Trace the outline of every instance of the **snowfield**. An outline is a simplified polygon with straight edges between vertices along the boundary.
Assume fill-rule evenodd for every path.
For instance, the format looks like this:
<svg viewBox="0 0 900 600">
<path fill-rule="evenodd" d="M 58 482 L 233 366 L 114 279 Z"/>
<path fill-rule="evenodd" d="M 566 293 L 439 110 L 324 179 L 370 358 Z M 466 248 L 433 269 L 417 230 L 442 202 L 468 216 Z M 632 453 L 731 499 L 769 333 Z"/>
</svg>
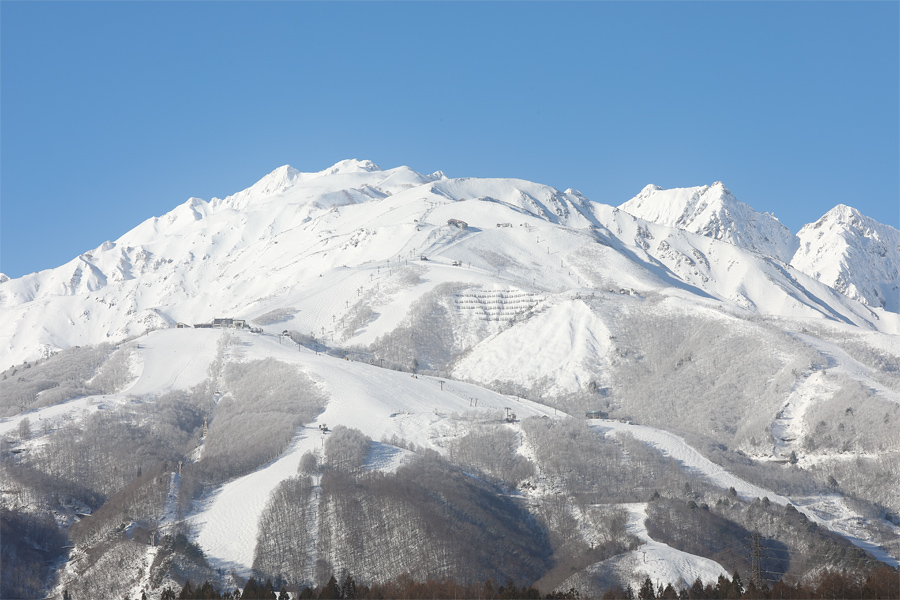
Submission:
<svg viewBox="0 0 900 600">
<path fill-rule="evenodd" d="M 153 332 L 138 342 L 136 352 L 142 364 L 140 375 L 132 386 L 122 392 L 133 396 L 154 395 L 174 390 L 186 390 L 205 381 L 209 375 L 208 370 L 216 356 L 218 340 L 223 336 L 220 330 L 168 329 Z"/>
</svg>

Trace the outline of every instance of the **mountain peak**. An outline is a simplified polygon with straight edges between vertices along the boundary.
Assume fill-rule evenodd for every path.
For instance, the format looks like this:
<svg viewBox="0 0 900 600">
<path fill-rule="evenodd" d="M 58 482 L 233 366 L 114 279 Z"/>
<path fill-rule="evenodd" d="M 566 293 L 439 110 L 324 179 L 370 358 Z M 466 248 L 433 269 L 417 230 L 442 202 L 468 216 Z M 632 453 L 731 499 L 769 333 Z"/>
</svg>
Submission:
<svg viewBox="0 0 900 600">
<path fill-rule="evenodd" d="M 797 235 L 801 244 L 790 265 L 811 275 L 842 293 L 869 306 L 882 307 L 891 312 L 900 312 L 900 291 L 897 283 L 900 279 L 900 232 L 889 225 L 880 223 L 847 205 L 839 204 L 830 210 L 817 221 L 804 226 Z"/>
<path fill-rule="evenodd" d="M 877 237 L 880 229 L 888 228 L 896 232 L 897 230 L 888 225 L 883 224 L 865 215 L 855 208 L 844 204 L 838 204 L 827 212 L 818 220 L 803 227 L 801 231 L 818 230 L 826 227 L 833 230 L 851 231 L 858 235 L 868 236 L 873 231 Z"/>
<path fill-rule="evenodd" d="M 720 180 L 711 185 L 666 190 L 654 185 L 645 186 L 638 195 L 618 207 L 623 210 L 641 219 L 711 237 L 763 254 L 775 257 L 785 263 L 789 262 L 797 246 L 796 237 L 772 215 L 755 211 L 748 205 L 738 200 Z"/>
<path fill-rule="evenodd" d="M 251 192 L 253 194 L 273 194 L 293 186 L 301 177 L 302 173 L 295 169 L 289 165 L 284 165 L 277 168 L 265 176 L 245 191 Z"/>
<path fill-rule="evenodd" d="M 329 175 L 349 173 L 372 172 L 383 170 L 371 160 L 346 159 L 336 163 L 331 167 L 320 172 L 323 175 Z"/>
<path fill-rule="evenodd" d="M 654 184 L 647 184 L 636 197 L 649 197 L 654 193 L 663 189 L 659 186 Z"/>
<path fill-rule="evenodd" d="M 842 223 L 845 224 L 851 221 L 852 219 L 867 218 L 855 208 L 844 204 L 838 204 L 819 219 L 815 224 L 830 222 Z"/>
</svg>

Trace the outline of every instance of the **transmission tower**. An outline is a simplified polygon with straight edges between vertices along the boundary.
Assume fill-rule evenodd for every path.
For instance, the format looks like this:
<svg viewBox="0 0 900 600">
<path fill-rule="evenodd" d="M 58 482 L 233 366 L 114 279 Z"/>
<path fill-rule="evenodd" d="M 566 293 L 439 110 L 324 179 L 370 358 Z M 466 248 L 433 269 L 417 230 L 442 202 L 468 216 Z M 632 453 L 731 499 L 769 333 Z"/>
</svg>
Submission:
<svg viewBox="0 0 900 600">
<path fill-rule="evenodd" d="M 761 556 L 762 554 L 761 549 L 760 536 L 757 528 L 755 527 L 751 537 L 751 549 L 750 553 L 751 573 L 751 580 L 757 589 L 762 589 L 763 583 L 761 573 Z"/>
</svg>

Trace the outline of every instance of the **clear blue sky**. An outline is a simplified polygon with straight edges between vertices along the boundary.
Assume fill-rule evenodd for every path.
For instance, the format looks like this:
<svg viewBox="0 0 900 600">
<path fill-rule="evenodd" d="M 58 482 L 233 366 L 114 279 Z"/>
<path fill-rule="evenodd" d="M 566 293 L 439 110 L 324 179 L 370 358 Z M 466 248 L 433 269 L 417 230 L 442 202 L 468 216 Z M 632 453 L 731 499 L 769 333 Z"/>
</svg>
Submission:
<svg viewBox="0 0 900 600">
<path fill-rule="evenodd" d="M 774 214 L 793 231 L 843 202 L 885 223 L 900 227 L 900 10 L 897 2 L 485 3 L 1 2 L 0 10 L 0 270 L 13 277 L 59 265 L 194 196 L 208 199 L 238 192 L 281 164 L 316 172 L 344 158 L 369 158 L 385 168 L 407 165 L 423 173 L 441 169 L 449 176 L 518 177 L 584 192 L 592 200 L 619 205 L 650 182 L 667 188 L 724 182 L 741 201 Z"/>
</svg>

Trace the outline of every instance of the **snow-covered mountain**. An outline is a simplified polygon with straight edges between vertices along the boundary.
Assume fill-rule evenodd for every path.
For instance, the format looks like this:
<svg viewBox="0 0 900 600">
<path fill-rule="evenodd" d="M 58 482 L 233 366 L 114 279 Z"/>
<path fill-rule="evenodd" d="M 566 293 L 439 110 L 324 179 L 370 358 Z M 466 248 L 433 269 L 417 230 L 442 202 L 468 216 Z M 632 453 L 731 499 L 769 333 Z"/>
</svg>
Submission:
<svg viewBox="0 0 900 600">
<path fill-rule="evenodd" d="M 792 266 L 812 276 L 844 294 L 869 306 L 882 307 L 889 312 L 900 312 L 900 231 L 861 214 L 857 209 L 839 204 L 816 222 L 804 226 L 797 235 L 800 245 L 791 262 Z"/>
<path fill-rule="evenodd" d="M 877 313 L 781 263 L 787 243 L 775 219 L 738 220 L 744 205 L 720 203 L 732 196 L 721 186 L 674 194 L 697 209 L 701 199 L 718 199 L 723 214 L 734 215 L 717 230 L 726 240 L 658 224 L 588 200 L 573 190 L 562 192 L 547 186 L 513 179 L 448 179 L 442 174 L 422 175 L 404 166 L 384 171 L 369 161 L 343 161 L 318 173 L 301 173 L 285 165 L 250 187 L 224 199 L 190 199 L 164 216 L 150 219 L 113 242 L 107 242 L 62 266 L 0 283 L 0 368 L 75 345 L 116 340 L 180 322 L 201 323 L 223 314 L 253 319 L 277 308 L 300 307 L 314 296 L 335 294 L 334 285 L 342 285 L 349 304 L 333 315 L 301 309 L 284 324 L 305 332 L 331 328 L 335 319 L 345 317 L 362 296 L 351 291 L 368 288 L 382 267 L 417 265 L 416 269 L 441 272 L 456 260 L 473 268 L 456 272 L 450 279 L 510 286 L 532 296 L 557 290 L 634 289 L 642 294 L 677 289 L 763 314 L 828 318 L 889 332 L 897 331 L 897 315 Z M 406 300 L 392 300 L 393 311 L 378 310 L 371 323 L 346 341 L 364 344 L 395 327 Z M 469 223 L 465 230 L 448 224 L 451 218 Z M 665 193 L 650 191 L 642 206 Z M 759 223 L 769 223 L 764 235 Z"/>
<path fill-rule="evenodd" d="M 796 250 L 798 243 L 794 235 L 771 214 L 755 212 L 749 205 L 739 201 L 720 181 L 713 185 L 665 190 L 655 185 L 648 185 L 635 197 L 620 205 L 619 208 L 637 217 L 663 225 L 696 233 L 727 242 L 788 263 Z"/>
<path fill-rule="evenodd" d="M 694 519 L 703 532 L 714 523 L 743 541 L 763 513 L 768 533 L 792 558 L 767 567 L 799 577 L 821 568 L 795 557 L 858 547 L 893 565 L 888 544 L 900 533 L 895 489 L 900 451 L 900 314 L 861 295 L 896 277 L 897 232 L 841 207 L 795 237 L 775 220 L 737 201 L 723 185 L 666 191 L 650 186 L 619 208 L 593 203 L 578 192 L 515 179 L 454 178 L 349 159 L 315 173 L 282 166 L 248 188 L 223 199 L 192 199 L 59 267 L 0 283 L 0 429 L 11 482 L 0 495 L 4 507 L 24 515 L 37 506 L 69 532 L 77 547 L 58 580 L 78 597 L 159 595 L 164 582 L 188 578 L 285 575 L 320 584 L 327 568 L 373 581 L 411 572 L 423 578 L 453 571 L 463 579 L 538 578 L 543 590 L 578 588 L 597 595 L 605 585 L 640 583 L 645 575 L 687 584 L 746 566 L 716 546 L 717 534 L 686 547 L 667 519 Z M 152 529 L 187 532 L 203 555 L 149 543 Z M 246 320 L 255 331 L 192 328 L 222 317 Z M 135 567 L 129 583 L 105 582 L 105 563 Z M 470 535 L 455 546 L 440 533 L 465 525 Z M 864 272 L 872 286 L 827 285 Z M 452 501 L 414 505 L 396 492 Z M 583 422 L 588 409 L 615 419 Z M 841 272 L 825 269 L 842 255 Z M 312 453 L 327 467 L 309 467 Z M 330 439 L 322 430 L 345 427 Z M 87 452 L 91 461 L 66 462 Z M 502 532 L 483 539 L 477 530 Z"/>
<path fill-rule="evenodd" d="M 771 214 L 755 212 L 750 206 L 737 200 L 720 181 L 710 186 L 664 190 L 649 184 L 636 196 L 618 207 L 640 218 L 660 224 L 697 233 L 727 242 L 779 260 L 868 306 L 883 308 L 890 312 L 900 312 L 900 232 L 888 225 L 882 224 L 845 205 L 837 206 L 816 222 L 804 226 L 795 236 Z"/>
</svg>

